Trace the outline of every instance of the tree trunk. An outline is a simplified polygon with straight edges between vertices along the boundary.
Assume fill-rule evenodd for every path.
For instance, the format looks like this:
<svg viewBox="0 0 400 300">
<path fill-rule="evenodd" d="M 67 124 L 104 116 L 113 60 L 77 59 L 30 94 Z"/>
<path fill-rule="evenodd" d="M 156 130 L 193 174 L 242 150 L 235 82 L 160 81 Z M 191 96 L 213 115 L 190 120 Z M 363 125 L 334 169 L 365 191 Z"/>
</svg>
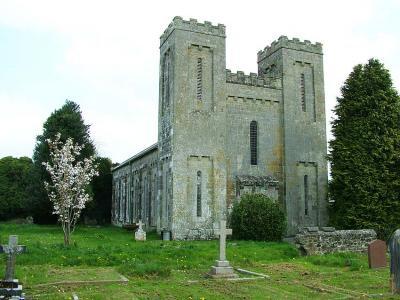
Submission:
<svg viewBox="0 0 400 300">
<path fill-rule="evenodd" d="M 68 223 L 64 223 L 63 230 L 64 228 L 64 246 L 69 246 L 70 244 L 70 224 Z"/>
</svg>

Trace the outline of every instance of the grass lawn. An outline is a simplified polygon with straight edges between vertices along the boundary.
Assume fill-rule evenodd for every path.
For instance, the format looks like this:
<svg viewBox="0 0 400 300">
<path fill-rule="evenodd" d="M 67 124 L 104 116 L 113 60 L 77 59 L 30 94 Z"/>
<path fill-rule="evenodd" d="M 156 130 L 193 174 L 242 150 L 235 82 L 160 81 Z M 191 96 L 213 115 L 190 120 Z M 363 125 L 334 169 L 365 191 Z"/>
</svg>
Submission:
<svg viewBox="0 0 400 300">
<path fill-rule="evenodd" d="M 228 240 L 227 245 L 227 257 L 233 266 L 270 275 L 270 279 L 236 282 L 231 282 L 205 279 L 204 274 L 208 272 L 218 254 L 218 241 L 177 241 L 163 242 L 154 234 L 148 234 L 147 242 L 136 242 L 133 237 L 133 233 L 114 227 L 94 228 L 79 226 L 71 238 L 75 244 L 68 248 L 64 248 L 61 228 L 56 226 L 20 225 L 0 223 L 0 241 L 3 245 L 8 242 L 8 234 L 15 234 L 19 235 L 19 243 L 27 245 L 27 253 L 17 256 L 17 277 L 23 285 L 29 299 L 72 299 L 73 292 L 81 299 L 311 299 L 355 299 L 371 297 L 385 299 L 394 299 L 389 292 L 389 269 L 369 270 L 366 255 L 348 253 L 322 256 L 300 257 L 294 247 L 286 243 L 274 243 Z M 129 279 L 128 283 L 111 282 L 121 280 L 120 274 Z M 4 273 L 4 254 L 0 264 L 0 275 Z M 90 284 L 84 281 L 98 281 Z M 109 282 L 98 282 L 104 280 Z"/>
</svg>

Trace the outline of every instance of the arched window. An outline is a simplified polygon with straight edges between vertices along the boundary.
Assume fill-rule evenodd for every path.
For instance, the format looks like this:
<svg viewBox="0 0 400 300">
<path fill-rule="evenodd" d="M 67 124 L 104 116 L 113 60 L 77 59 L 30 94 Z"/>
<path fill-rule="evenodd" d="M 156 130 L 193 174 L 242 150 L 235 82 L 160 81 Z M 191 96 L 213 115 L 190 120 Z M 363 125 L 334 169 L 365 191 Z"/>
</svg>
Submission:
<svg viewBox="0 0 400 300">
<path fill-rule="evenodd" d="M 125 187 L 123 188 L 124 204 L 124 222 L 127 222 L 128 220 L 128 191 L 127 178 L 125 174 L 123 185 Z"/>
<path fill-rule="evenodd" d="M 137 180 L 137 184 L 136 182 L 137 188 L 137 220 L 142 219 L 142 192 L 141 183 L 141 179 L 140 174 L 138 179 Z"/>
<path fill-rule="evenodd" d="M 161 102 L 162 108 L 162 113 L 165 113 L 164 112 L 169 105 L 170 90 L 169 87 L 170 67 L 170 62 L 169 55 L 168 51 L 164 56 L 162 69 L 161 90 L 162 91 L 161 95 L 162 103 Z"/>
<path fill-rule="evenodd" d="M 202 197 L 201 193 L 202 179 L 202 173 L 203 172 L 199 171 L 197 173 L 197 183 L 196 181 L 197 189 L 197 217 L 201 217 L 202 215 Z"/>
<path fill-rule="evenodd" d="M 250 147 L 251 161 L 251 165 L 257 165 L 257 148 L 258 140 L 257 142 L 258 136 L 257 123 L 256 121 L 252 121 L 250 124 Z"/>
<path fill-rule="evenodd" d="M 308 215 L 308 200 L 309 196 L 308 187 L 308 175 L 304 175 L 304 195 L 305 207 L 304 214 L 307 215 Z"/>
<path fill-rule="evenodd" d="M 133 172 L 130 177 L 131 178 L 130 183 L 130 207 L 129 211 L 131 223 L 135 221 L 134 217 L 135 211 L 134 212 L 135 194 L 135 185 Z"/>
</svg>

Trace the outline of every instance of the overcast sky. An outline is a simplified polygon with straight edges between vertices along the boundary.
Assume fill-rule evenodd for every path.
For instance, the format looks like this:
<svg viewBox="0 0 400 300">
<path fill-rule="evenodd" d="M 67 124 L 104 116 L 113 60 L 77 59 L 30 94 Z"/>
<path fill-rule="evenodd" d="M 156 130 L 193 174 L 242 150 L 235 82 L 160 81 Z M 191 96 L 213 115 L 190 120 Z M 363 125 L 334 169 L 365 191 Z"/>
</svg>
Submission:
<svg viewBox="0 0 400 300">
<path fill-rule="evenodd" d="M 55 1 L 15 1 L 0 0 L 0 156 L 32 156 L 36 136 L 42 132 L 42 125 L 51 112 L 61 107 L 67 99 L 77 102 L 81 107 L 86 123 L 91 124 L 91 134 L 100 155 L 109 157 L 115 162 L 120 162 L 157 141 L 159 36 L 177 14 L 185 19 L 195 18 L 202 22 L 206 20 L 226 25 L 227 67 L 233 71 L 257 72 L 256 56 L 258 51 L 282 35 L 322 42 L 324 49 L 324 59 L 327 120 L 328 126 L 332 116 L 331 112 L 343 83 L 355 64 L 366 63 L 371 56 L 380 59 L 391 72 L 395 86 L 400 91 L 400 1 L 393 0 L 331 1 L 265 1 L 205 1 L 117 1 Z"/>
</svg>

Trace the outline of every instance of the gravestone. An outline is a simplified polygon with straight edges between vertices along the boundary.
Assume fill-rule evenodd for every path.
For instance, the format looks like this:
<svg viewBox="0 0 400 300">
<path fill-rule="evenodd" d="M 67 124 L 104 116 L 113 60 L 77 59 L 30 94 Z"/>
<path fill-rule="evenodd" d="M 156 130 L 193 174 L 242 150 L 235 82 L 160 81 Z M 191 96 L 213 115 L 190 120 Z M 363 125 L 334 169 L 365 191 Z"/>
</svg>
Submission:
<svg viewBox="0 0 400 300">
<path fill-rule="evenodd" d="M 17 254 L 21 253 L 26 251 L 26 247 L 22 245 L 18 245 L 18 236 L 14 235 L 9 235 L 9 243 L 6 245 L 0 245 L 0 253 L 4 253 L 7 254 L 6 270 L 4 280 L 0 280 L 0 300 L 2 297 L 7 298 L 15 297 L 11 299 L 22 299 L 22 285 L 19 284 L 17 279 L 14 278 L 15 274 L 15 270 L 16 258 Z"/>
<path fill-rule="evenodd" d="M 229 261 L 226 260 L 226 239 L 227 235 L 232 235 L 232 229 L 226 229 L 226 221 L 222 220 L 220 222 L 220 226 L 219 230 L 215 230 L 216 236 L 219 236 L 219 259 L 215 262 L 216 264 L 212 268 L 209 275 L 213 278 L 217 279 L 220 278 L 234 278 L 238 276 L 233 272 L 233 268 L 229 265 Z"/>
<path fill-rule="evenodd" d="M 139 222 L 135 225 L 137 225 L 140 227 L 136 230 L 135 235 L 135 240 L 138 241 L 146 241 L 146 233 L 143 229 L 143 227 L 142 229 L 143 224 L 141 220 L 139 220 Z"/>
<path fill-rule="evenodd" d="M 386 242 L 381 240 L 373 240 L 368 246 L 368 256 L 369 268 L 381 268 L 386 267 L 387 264 L 386 259 L 386 250 L 387 252 Z"/>
<path fill-rule="evenodd" d="M 400 229 L 397 229 L 392 236 L 389 242 L 390 260 L 390 264 L 391 284 L 391 289 L 393 293 L 400 293 Z"/>
</svg>

